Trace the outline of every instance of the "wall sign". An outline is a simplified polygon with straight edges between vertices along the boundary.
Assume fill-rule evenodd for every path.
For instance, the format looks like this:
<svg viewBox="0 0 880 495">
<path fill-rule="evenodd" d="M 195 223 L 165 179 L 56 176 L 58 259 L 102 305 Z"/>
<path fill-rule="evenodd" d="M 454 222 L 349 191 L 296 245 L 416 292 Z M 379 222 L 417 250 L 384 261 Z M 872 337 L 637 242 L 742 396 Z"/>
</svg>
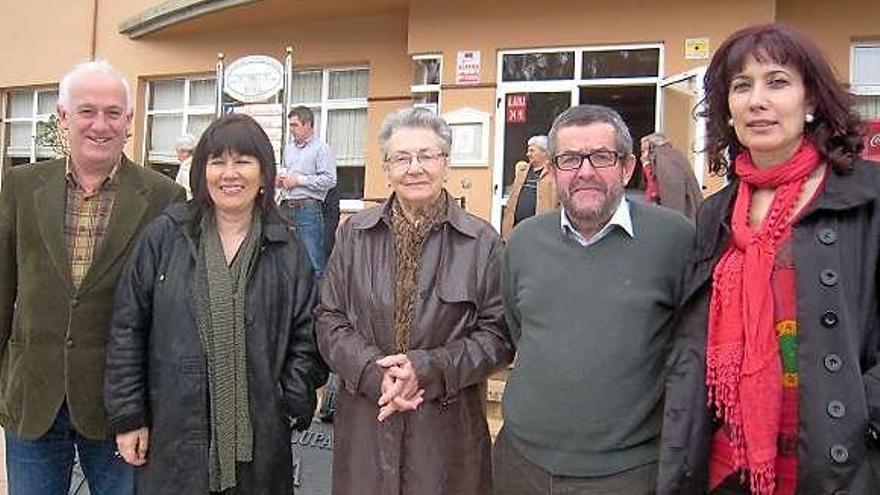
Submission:
<svg viewBox="0 0 880 495">
<path fill-rule="evenodd" d="M 248 103 L 260 102 L 274 95 L 282 89 L 284 69 L 279 61 L 271 57 L 259 55 L 242 57 L 228 65 L 225 71 L 224 91 L 236 100 Z"/>
<path fill-rule="evenodd" d="M 710 54 L 709 38 L 703 37 L 705 38 L 687 38 L 685 41 L 685 58 L 690 60 L 701 59 L 708 59 Z"/>
<path fill-rule="evenodd" d="M 479 83 L 481 68 L 480 55 L 480 51 L 473 50 L 469 51 L 457 51 L 457 60 L 455 82 L 457 84 L 475 84 Z"/>
<path fill-rule="evenodd" d="M 518 124 L 527 122 L 527 111 L 528 93 L 515 93 L 513 94 L 508 94 L 506 98 L 506 123 Z"/>
</svg>

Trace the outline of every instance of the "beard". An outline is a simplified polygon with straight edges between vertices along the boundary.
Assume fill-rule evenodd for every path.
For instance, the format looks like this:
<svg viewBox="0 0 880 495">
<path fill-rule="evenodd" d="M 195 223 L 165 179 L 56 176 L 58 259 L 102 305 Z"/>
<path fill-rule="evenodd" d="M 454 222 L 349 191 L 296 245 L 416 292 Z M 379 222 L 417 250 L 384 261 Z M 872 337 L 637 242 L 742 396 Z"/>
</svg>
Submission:
<svg viewBox="0 0 880 495">
<path fill-rule="evenodd" d="M 560 200 L 567 215 L 575 226 L 580 230 L 585 228 L 590 231 L 597 231 L 609 221 L 618 207 L 623 194 L 623 185 L 618 182 L 608 184 L 598 180 L 574 182 L 560 194 Z M 585 204 L 578 204 L 573 197 L 582 189 L 592 189 L 594 194 L 600 193 L 604 195 L 604 200 Z"/>
</svg>

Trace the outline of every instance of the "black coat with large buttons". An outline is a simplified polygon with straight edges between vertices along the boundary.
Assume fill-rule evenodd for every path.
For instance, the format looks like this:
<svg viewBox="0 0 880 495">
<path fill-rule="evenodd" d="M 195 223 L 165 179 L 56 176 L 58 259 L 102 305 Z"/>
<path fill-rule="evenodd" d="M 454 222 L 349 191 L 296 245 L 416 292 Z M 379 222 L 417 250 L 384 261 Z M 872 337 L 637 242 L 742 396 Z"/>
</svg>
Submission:
<svg viewBox="0 0 880 495">
<path fill-rule="evenodd" d="M 878 312 L 878 257 L 880 250 L 880 171 L 876 162 L 858 161 L 850 174 L 830 172 L 821 194 L 803 212 L 793 229 L 793 248 L 796 270 L 799 376 L 798 494 L 880 494 L 880 453 L 865 437 L 880 428 L 880 319 Z M 658 494 L 700 494 L 708 492 L 708 464 L 711 435 L 718 425 L 707 405 L 705 378 L 705 354 L 712 272 L 730 237 L 729 220 L 737 181 L 707 200 L 698 214 L 696 244 L 686 277 L 685 296 L 668 365 L 665 411 L 661 445 Z"/>
<path fill-rule="evenodd" d="M 148 425 L 151 434 L 146 465 L 136 470 L 136 488 L 138 494 L 207 494 L 209 427 L 208 385 L 205 356 L 196 324 L 193 289 L 199 229 L 195 210 L 190 206 L 174 205 L 145 228 L 118 283 L 113 318 L 108 340 L 105 379 L 105 401 L 110 426 L 113 432 L 127 432 Z M 315 389 L 326 381 L 327 368 L 319 356 L 315 340 L 313 311 L 317 293 L 310 264 L 290 227 L 269 215 L 264 216 L 259 252 L 248 279 L 245 313 L 249 397 L 254 439 L 253 462 L 238 465 L 238 486 L 230 493 L 254 495 L 292 494 L 291 418 L 299 429 L 308 427 L 316 404 Z"/>
</svg>

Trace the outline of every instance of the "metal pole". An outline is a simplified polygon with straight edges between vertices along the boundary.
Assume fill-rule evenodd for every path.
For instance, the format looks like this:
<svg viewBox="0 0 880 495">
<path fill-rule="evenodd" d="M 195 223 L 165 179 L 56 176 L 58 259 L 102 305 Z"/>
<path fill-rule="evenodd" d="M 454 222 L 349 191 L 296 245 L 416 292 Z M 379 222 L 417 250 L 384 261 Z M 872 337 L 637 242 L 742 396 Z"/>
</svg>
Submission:
<svg viewBox="0 0 880 495">
<path fill-rule="evenodd" d="M 215 111 L 215 117 L 218 118 L 222 115 L 223 110 L 222 108 L 223 94 L 225 82 L 224 81 L 225 67 L 224 60 L 225 56 L 221 51 L 218 55 L 218 60 L 216 66 L 216 88 Z"/>
<path fill-rule="evenodd" d="M 293 64 L 292 47 L 287 46 L 284 62 L 284 81 L 282 93 L 282 138 L 281 163 L 284 163 L 284 154 L 290 139 L 289 132 L 289 124 L 288 113 L 290 109 L 292 101 L 293 69 Z"/>
</svg>

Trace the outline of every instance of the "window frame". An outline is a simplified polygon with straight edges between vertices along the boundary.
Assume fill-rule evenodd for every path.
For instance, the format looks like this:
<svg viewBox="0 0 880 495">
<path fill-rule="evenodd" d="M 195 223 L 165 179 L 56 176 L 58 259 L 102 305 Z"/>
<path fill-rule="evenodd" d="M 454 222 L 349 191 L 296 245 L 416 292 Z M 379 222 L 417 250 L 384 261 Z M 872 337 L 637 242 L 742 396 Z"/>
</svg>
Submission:
<svg viewBox="0 0 880 495">
<path fill-rule="evenodd" d="M 56 85 L 42 85 L 35 86 L 4 89 L 2 93 L 2 114 L 2 129 L 0 129 L 0 142 L 2 146 L 0 150 L 0 163 L 5 163 L 8 158 L 26 158 L 31 162 L 35 162 L 41 158 L 48 160 L 55 157 L 47 157 L 37 156 L 38 147 L 36 141 L 38 124 L 49 122 L 52 115 L 57 115 L 57 105 L 60 88 Z M 10 153 L 7 143 L 9 124 L 15 124 L 29 123 L 30 133 L 30 140 L 26 154 L 17 151 Z M 30 93 L 31 107 L 29 117 L 7 117 L 5 113 L 9 110 L 11 93 L 25 92 Z M 38 113 L 40 93 L 56 92 L 56 107 L 49 113 Z"/>
<path fill-rule="evenodd" d="M 321 72 L 321 84 L 320 101 L 298 102 L 291 101 L 287 113 L 295 106 L 306 106 L 318 115 L 318 128 L 314 130 L 316 136 L 324 142 L 330 144 L 328 140 L 329 113 L 335 110 L 358 110 L 362 109 L 369 113 L 369 84 L 370 68 L 366 65 L 354 65 L 350 66 L 316 67 L 303 67 L 294 70 L 294 74 L 309 72 Z M 368 79 L 367 93 L 364 97 L 350 98 L 340 98 L 334 99 L 330 98 L 330 74 L 334 72 L 352 72 L 354 71 L 365 71 Z M 364 203 L 362 199 L 341 199 L 340 208 L 345 211 L 359 210 L 364 208 Z M 366 175 L 366 141 L 365 144 L 363 164 L 341 164 L 337 158 L 337 168 L 361 168 Z M 368 121 L 365 136 L 368 130 Z M 361 191 L 362 196 L 365 191 Z"/>
<path fill-rule="evenodd" d="M 210 105 L 189 105 L 191 90 L 191 84 L 196 81 L 214 81 L 216 91 L 216 76 L 204 73 L 179 76 L 151 78 L 146 79 L 145 96 L 144 102 L 145 108 L 143 120 L 142 159 L 145 164 L 178 164 L 173 149 L 172 154 L 167 157 L 163 155 L 156 155 L 157 160 L 152 158 L 150 147 L 151 129 L 150 122 L 152 116 L 159 115 L 181 115 L 181 128 L 178 136 L 186 135 L 190 116 L 216 115 L 215 101 Z M 166 81 L 180 81 L 184 81 L 183 106 L 170 109 L 158 110 L 150 109 L 151 99 L 154 83 Z"/>
<path fill-rule="evenodd" d="M 436 53 L 431 53 L 427 54 L 417 54 L 412 56 L 412 63 L 421 60 L 439 60 L 438 83 L 434 84 L 412 84 L 410 87 L 414 108 L 425 108 L 430 110 L 439 115 L 442 103 L 443 62 L 443 58 L 442 54 Z M 427 103 L 415 103 L 414 100 L 419 95 L 428 95 L 431 94 L 437 94 L 437 104 Z"/>
<path fill-rule="evenodd" d="M 862 96 L 873 96 L 880 95 L 880 82 L 873 84 L 860 84 L 855 80 L 856 76 L 856 52 L 860 49 L 868 48 L 880 50 L 880 41 L 866 41 L 862 42 L 853 42 L 850 47 L 849 74 L 850 88 L 850 92 L 855 95 Z"/>
</svg>

